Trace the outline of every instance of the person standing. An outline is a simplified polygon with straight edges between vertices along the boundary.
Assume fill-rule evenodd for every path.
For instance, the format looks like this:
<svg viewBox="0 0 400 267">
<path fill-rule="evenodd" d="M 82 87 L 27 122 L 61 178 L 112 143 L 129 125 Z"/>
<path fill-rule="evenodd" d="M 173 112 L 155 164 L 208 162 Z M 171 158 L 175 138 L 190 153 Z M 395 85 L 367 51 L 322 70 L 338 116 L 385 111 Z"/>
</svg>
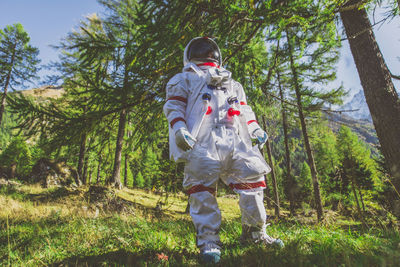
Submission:
<svg viewBox="0 0 400 267">
<path fill-rule="evenodd" d="M 266 213 L 263 201 L 263 191 L 266 185 L 264 176 L 271 170 L 261 154 L 258 147 L 252 145 L 251 139 L 256 139 L 260 147 L 265 143 L 268 137 L 265 131 L 261 129 L 251 108 L 247 103 L 246 96 L 241 84 L 231 78 L 231 73 L 222 67 L 222 63 L 220 49 L 213 39 L 206 37 L 196 37 L 189 42 L 184 51 L 184 67 L 181 73 L 176 74 L 166 85 L 167 99 L 163 109 L 169 123 L 169 135 L 170 155 L 172 159 L 178 162 L 185 162 L 183 187 L 189 195 L 190 213 L 197 232 L 197 245 L 200 250 L 201 259 L 208 263 L 217 263 L 220 259 L 221 242 L 218 234 L 221 222 L 221 214 L 216 199 L 216 186 L 219 179 L 239 194 L 239 204 L 242 216 L 242 230 L 241 241 L 261 242 L 267 245 L 283 247 L 283 241 L 273 238 L 266 234 Z"/>
</svg>

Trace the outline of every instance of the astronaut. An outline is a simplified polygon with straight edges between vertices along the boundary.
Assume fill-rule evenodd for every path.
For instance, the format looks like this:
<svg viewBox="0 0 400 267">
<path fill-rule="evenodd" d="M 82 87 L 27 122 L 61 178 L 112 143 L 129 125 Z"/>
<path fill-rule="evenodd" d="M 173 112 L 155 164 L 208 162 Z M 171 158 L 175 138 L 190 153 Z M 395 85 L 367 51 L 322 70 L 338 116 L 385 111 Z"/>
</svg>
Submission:
<svg viewBox="0 0 400 267">
<path fill-rule="evenodd" d="M 185 162 L 183 187 L 189 195 L 190 213 L 197 232 L 197 245 L 200 249 L 200 256 L 206 262 L 218 262 L 220 258 L 220 239 L 218 234 L 221 221 L 221 214 L 215 197 L 217 181 L 220 179 L 234 191 L 240 195 L 239 204 L 242 216 L 242 230 L 241 241 L 261 242 L 270 245 L 282 247 L 284 242 L 266 235 L 266 214 L 263 202 L 263 191 L 266 186 L 264 175 L 270 172 L 270 168 L 261 154 L 258 147 L 252 145 L 251 139 L 256 139 L 260 147 L 267 141 L 267 134 L 260 127 L 251 108 L 247 104 L 246 98 L 242 85 L 231 78 L 231 73 L 222 67 L 221 55 L 219 47 L 212 38 L 198 37 L 190 41 L 184 51 L 184 67 L 182 72 L 174 76 L 167 84 L 167 100 L 164 106 L 164 112 L 169 123 L 169 134 L 170 158 L 178 162 Z"/>
</svg>

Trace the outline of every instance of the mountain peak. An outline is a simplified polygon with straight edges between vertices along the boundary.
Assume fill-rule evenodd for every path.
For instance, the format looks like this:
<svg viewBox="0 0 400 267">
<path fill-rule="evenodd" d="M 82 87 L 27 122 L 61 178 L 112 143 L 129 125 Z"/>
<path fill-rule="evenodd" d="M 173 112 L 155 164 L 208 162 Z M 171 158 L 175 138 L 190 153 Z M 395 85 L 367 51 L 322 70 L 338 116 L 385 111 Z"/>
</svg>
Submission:
<svg viewBox="0 0 400 267">
<path fill-rule="evenodd" d="M 351 100 L 341 107 L 341 109 L 346 110 L 355 110 L 355 111 L 347 113 L 347 116 L 351 117 L 355 119 L 368 120 L 366 121 L 372 122 L 372 120 L 367 103 L 366 102 L 363 90 L 359 90 L 353 97 Z"/>
</svg>

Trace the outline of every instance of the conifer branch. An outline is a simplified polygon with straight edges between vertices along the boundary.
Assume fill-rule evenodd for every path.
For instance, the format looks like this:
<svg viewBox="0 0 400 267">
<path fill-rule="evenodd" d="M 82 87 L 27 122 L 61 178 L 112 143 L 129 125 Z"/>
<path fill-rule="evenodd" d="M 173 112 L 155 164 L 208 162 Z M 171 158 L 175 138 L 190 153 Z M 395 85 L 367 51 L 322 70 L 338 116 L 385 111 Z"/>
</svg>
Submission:
<svg viewBox="0 0 400 267">
<path fill-rule="evenodd" d="M 224 64 L 228 61 L 239 52 L 243 50 L 244 46 L 248 44 L 250 42 L 261 27 L 263 25 L 262 22 L 259 22 L 255 29 L 253 31 L 244 42 L 239 45 L 234 51 L 223 60 L 223 64 Z"/>
</svg>

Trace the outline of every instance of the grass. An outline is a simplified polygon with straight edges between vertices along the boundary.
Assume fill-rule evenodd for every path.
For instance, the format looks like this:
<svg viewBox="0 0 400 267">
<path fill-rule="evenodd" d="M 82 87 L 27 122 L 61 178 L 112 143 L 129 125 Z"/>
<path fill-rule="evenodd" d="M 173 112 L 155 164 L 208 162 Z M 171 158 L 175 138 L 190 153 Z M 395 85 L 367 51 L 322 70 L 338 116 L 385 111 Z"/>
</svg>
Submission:
<svg viewBox="0 0 400 267">
<path fill-rule="evenodd" d="M 86 188 L 71 190 L 63 188 L 45 189 L 35 186 L 4 186 L 0 188 L 0 260 L 0 266 L 181 266 L 198 266 L 198 250 L 195 245 L 195 232 L 189 216 L 185 212 L 187 198 L 183 195 L 171 195 L 167 199 L 163 196 L 140 190 L 132 190 L 126 189 L 116 192 L 117 197 L 113 196 L 99 201 L 89 195 Z M 224 244 L 220 266 L 396 266 L 400 259 L 400 236 L 396 230 L 373 228 L 363 231 L 333 223 L 329 225 L 302 224 L 291 221 L 273 223 L 268 229 L 270 235 L 279 237 L 285 241 L 285 248 L 276 250 L 258 245 L 241 245 L 238 241 L 241 229 L 237 199 L 224 197 L 218 199 L 224 218 L 221 229 L 221 239 Z M 162 210 L 155 209 L 157 203 L 161 204 Z"/>
</svg>

